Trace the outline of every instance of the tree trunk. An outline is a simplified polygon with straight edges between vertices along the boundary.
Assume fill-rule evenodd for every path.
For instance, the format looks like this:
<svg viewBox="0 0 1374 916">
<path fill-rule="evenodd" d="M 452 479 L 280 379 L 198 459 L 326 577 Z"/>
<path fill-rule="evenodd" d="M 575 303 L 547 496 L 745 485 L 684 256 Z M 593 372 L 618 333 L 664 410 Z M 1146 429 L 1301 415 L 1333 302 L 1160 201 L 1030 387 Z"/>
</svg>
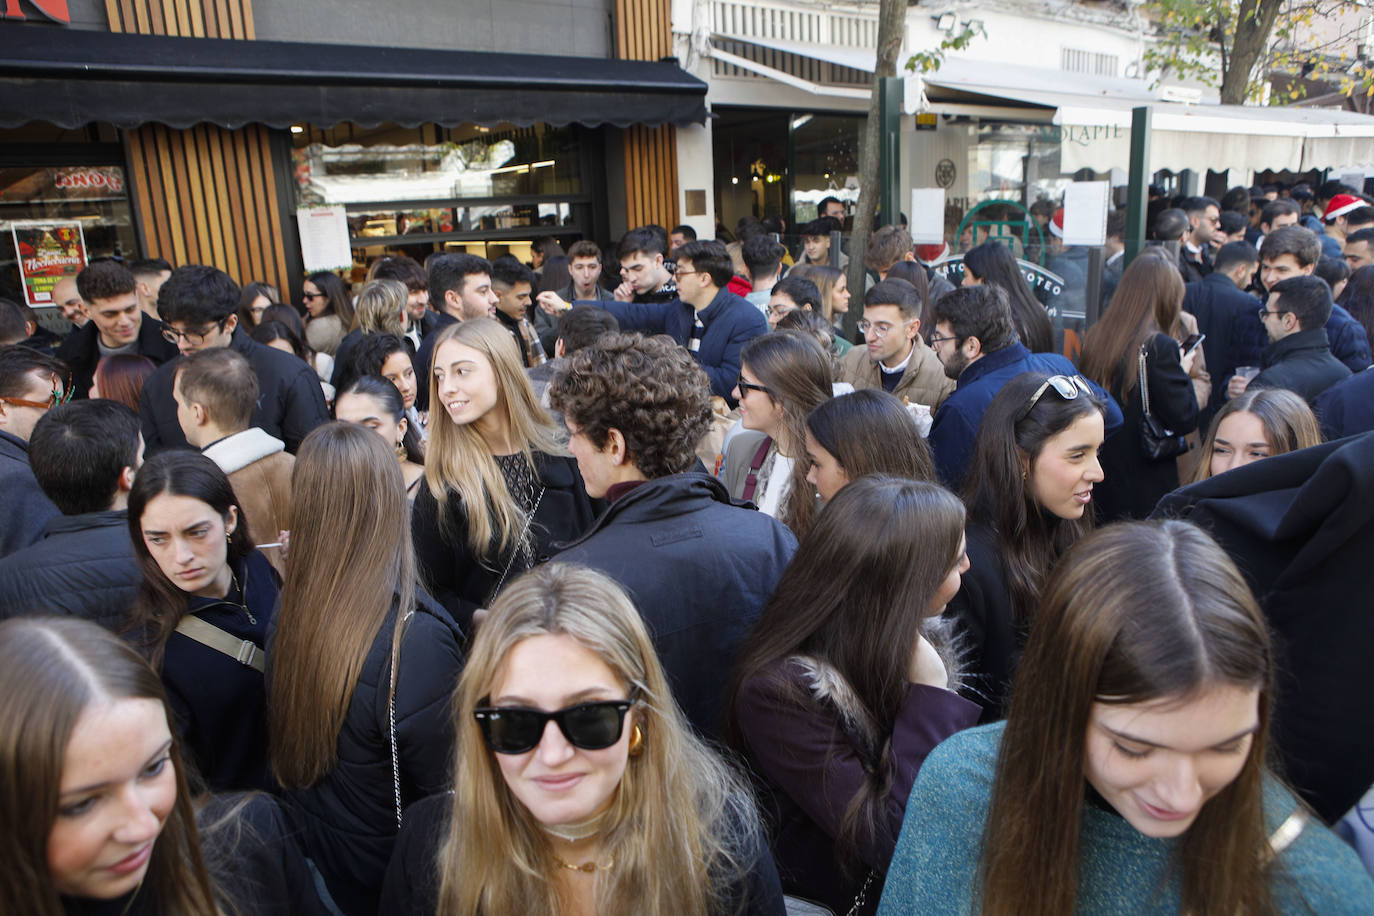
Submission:
<svg viewBox="0 0 1374 916">
<path fill-rule="evenodd" d="M 879 194 L 879 118 L 880 78 L 895 76 L 897 59 L 901 49 L 907 5 L 906 0 L 880 0 L 876 63 L 868 113 L 860 134 L 858 161 L 859 200 L 853 218 L 848 283 L 853 299 L 845 324 L 846 333 L 852 335 L 861 310 L 865 281 L 863 257 L 874 220 Z M 897 221 L 897 214 L 883 214 L 884 224 Z"/>
<path fill-rule="evenodd" d="M 1283 0 L 1241 0 L 1229 64 L 1225 70 L 1220 91 L 1221 104 L 1244 104 L 1254 67 L 1266 49 L 1271 31 L 1283 5 Z"/>
</svg>

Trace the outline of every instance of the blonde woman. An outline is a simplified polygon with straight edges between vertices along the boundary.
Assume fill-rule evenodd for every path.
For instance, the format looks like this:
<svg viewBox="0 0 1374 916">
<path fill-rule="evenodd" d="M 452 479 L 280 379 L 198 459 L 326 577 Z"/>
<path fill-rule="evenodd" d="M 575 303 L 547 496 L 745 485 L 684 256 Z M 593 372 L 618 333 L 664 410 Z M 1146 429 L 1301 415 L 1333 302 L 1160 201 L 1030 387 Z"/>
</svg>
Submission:
<svg viewBox="0 0 1374 916">
<path fill-rule="evenodd" d="M 339 344 L 334 357 L 334 366 L 330 382 L 336 389 L 348 380 L 343 377 L 351 359 L 351 352 L 364 335 L 380 333 L 391 334 L 404 339 L 407 322 L 405 310 L 409 292 L 404 284 L 395 280 L 382 279 L 370 281 L 361 288 L 356 301 L 353 324 Z"/>
<path fill-rule="evenodd" d="M 416 497 L 412 521 L 415 547 L 423 580 L 434 596 L 465 626 L 477 608 L 488 607 L 504 583 L 553 554 L 555 544 L 573 539 L 589 527 L 595 515 L 574 459 L 557 451 L 551 418 L 536 400 L 513 337 L 495 320 L 480 317 L 449 326 L 437 337 L 430 381 L 430 410 L 424 481 Z"/>
<path fill-rule="evenodd" d="M 784 909 L 776 871 L 763 844 L 753 802 L 740 779 L 695 736 L 673 700 L 644 624 L 624 592 L 601 572 L 552 563 L 523 576 L 504 591 L 478 633 L 453 704 L 458 733 L 454 792 L 422 801 L 408 811 L 383 892 L 390 914 L 645 914 L 649 916 L 705 916 L 709 914 L 782 914 Z"/>
</svg>

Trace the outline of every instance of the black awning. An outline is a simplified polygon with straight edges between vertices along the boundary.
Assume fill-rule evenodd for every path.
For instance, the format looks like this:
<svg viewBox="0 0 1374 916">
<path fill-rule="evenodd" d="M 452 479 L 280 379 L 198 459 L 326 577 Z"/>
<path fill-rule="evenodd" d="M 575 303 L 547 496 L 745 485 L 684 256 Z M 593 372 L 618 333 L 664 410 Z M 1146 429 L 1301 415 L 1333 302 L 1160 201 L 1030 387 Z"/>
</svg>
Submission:
<svg viewBox="0 0 1374 916">
<path fill-rule="evenodd" d="M 645 125 L 702 123 L 708 116 L 705 105 L 706 84 L 672 63 L 518 54 L 324 44 L 131 35 L 79 30 L 45 30 L 43 42 L 7 42 L 0 50 L 0 128 L 40 121 L 71 129 L 97 121 L 127 128 L 154 122 L 181 129 L 206 122 L 233 129 L 253 122 L 283 129 L 296 123 L 327 127 L 348 121 L 367 128 L 388 122 L 405 126 L 514 123 Z"/>
</svg>

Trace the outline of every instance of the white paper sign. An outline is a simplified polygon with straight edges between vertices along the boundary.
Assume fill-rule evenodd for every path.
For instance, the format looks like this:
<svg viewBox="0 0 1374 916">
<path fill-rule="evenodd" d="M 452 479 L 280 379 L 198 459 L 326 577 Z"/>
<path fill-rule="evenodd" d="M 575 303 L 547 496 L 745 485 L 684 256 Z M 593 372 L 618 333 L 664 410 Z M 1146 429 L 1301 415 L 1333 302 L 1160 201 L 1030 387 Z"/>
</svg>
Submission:
<svg viewBox="0 0 1374 916">
<path fill-rule="evenodd" d="M 911 192 L 911 204 L 909 220 L 909 230 L 914 244 L 936 244 L 944 241 L 945 217 L 945 189 L 937 188 L 913 188 Z"/>
<path fill-rule="evenodd" d="M 353 261 L 345 208 L 341 206 L 303 208 L 298 209 L 297 215 L 304 266 L 307 273 L 351 268 Z"/>
<path fill-rule="evenodd" d="M 1086 182 L 1074 182 L 1066 188 L 1064 200 L 1063 241 L 1066 246 L 1099 246 L 1105 243 L 1108 208 L 1110 193 L 1110 183 L 1105 181 L 1090 181 Z"/>
</svg>

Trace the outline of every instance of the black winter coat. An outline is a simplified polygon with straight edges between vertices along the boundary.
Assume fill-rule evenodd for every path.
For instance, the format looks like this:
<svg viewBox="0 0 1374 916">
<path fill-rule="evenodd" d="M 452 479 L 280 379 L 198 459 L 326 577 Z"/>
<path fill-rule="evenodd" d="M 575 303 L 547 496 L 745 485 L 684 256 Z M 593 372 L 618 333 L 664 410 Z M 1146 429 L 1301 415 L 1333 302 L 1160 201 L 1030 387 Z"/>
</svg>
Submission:
<svg viewBox="0 0 1374 916">
<path fill-rule="evenodd" d="M 377 914 L 381 885 L 398 829 L 390 741 L 390 660 L 396 611 L 394 607 L 381 626 L 364 661 L 338 739 L 337 764 L 329 774 L 310 788 L 285 791 L 284 802 L 292 822 L 300 828 L 305 851 L 319 870 L 335 903 L 348 916 Z M 458 626 L 443 608 L 421 592 L 402 639 L 395 699 L 396 735 L 402 805 L 447 789 L 451 783 L 454 729 L 449 700 L 463 668 L 465 639 Z"/>
<path fill-rule="evenodd" d="M 1313 407 L 1321 426 L 1324 438 L 1328 441 L 1374 430 L 1374 367 L 1354 374 L 1348 379 L 1333 385 L 1316 398 Z"/>
<path fill-rule="evenodd" d="M 1283 388 L 1292 391 L 1311 403 L 1325 390 L 1349 377 L 1352 372 L 1331 353 L 1326 332 L 1322 327 L 1297 332 L 1272 343 L 1264 350 L 1261 359 L 1262 370 L 1250 383 L 1251 388 Z"/>
<path fill-rule="evenodd" d="M 182 742 L 183 753 L 192 760 L 211 791 L 274 788 L 268 765 L 268 736 L 264 674 L 179 632 L 172 632 L 166 644 L 161 674 Z M 240 639 L 265 649 L 268 629 L 280 591 L 278 576 L 263 554 L 255 550 L 232 566 L 236 581 L 224 599 L 189 597 L 188 612 Z"/>
<path fill-rule="evenodd" d="M 412 513 L 412 530 L 418 566 L 425 586 L 462 626 L 468 626 L 476 609 L 489 607 L 499 586 L 507 584 L 524 571 L 515 547 L 498 554 L 493 546 L 482 556 L 476 556 L 467 543 L 466 510 L 456 494 L 450 494 L 442 525 L 437 500 L 425 480 L 417 490 Z M 537 453 L 533 453 L 537 476 L 544 490 L 530 527 L 535 539 L 535 562 L 544 562 L 558 550 L 557 543 L 575 538 L 589 527 L 595 516 L 593 504 L 587 495 L 574 458 Z M 509 571 L 503 584 L 502 577 L 509 564 Z"/>
<path fill-rule="evenodd" d="M 286 450 L 294 454 L 307 434 L 330 419 L 318 377 L 310 366 L 293 355 L 258 343 L 250 338 L 242 328 L 235 328 L 230 346 L 247 358 L 258 379 L 260 392 L 253 418 L 252 425 L 285 442 Z M 176 416 L 177 410 L 173 394 L 173 377 L 180 360 L 173 360 L 159 368 L 145 381 L 140 400 L 140 413 L 147 454 L 169 448 L 185 448 L 187 443 Z"/>
<path fill-rule="evenodd" d="M 1121 433 L 1107 438 L 1099 454 L 1105 479 L 1094 487 L 1094 499 L 1099 523 L 1126 518 L 1145 518 L 1162 496 L 1178 487 L 1179 480 L 1176 460 L 1172 458 L 1156 462 L 1149 461 L 1144 454 L 1140 431 L 1143 410 L 1138 386 L 1125 393 L 1118 387 L 1110 392 L 1123 409 L 1124 423 Z M 1185 434 L 1197 428 L 1199 408 L 1191 381 L 1181 365 L 1179 344 L 1166 334 L 1156 333 L 1146 341 L 1148 390 L 1152 417 L 1176 434 Z M 1126 358 L 1134 361 L 1137 357 L 1133 351 Z"/>
<path fill-rule="evenodd" d="M 0 619 L 26 614 L 64 614 L 90 620 L 117 631 L 125 621 L 142 581 L 142 572 L 134 556 L 125 510 L 54 517 L 48 521 L 41 541 L 0 560 Z"/>
<path fill-rule="evenodd" d="M 988 526 L 970 520 L 966 527 L 966 548 L 971 567 L 963 574 L 960 590 L 948 605 L 944 615 L 952 620 L 959 635 L 960 662 L 964 684 L 961 694 L 984 708 L 980 721 L 985 723 L 1004 719 L 1012 681 L 1026 636 L 1025 629 L 1017 627 L 1010 593 L 996 535 Z"/>
<path fill-rule="evenodd" d="M 1260 367 L 1260 353 L 1268 343 L 1266 331 L 1257 316 L 1262 304 L 1259 299 L 1241 290 L 1223 273 L 1213 273 L 1199 281 L 1187 284 L 1182 308 L 1197 319 L 1199 332 L 1207 336 L 1201 343 L 1211 383 L 1211 396 L 1200 417 L 1200 425 L 1205 429 L 1213 414 L 1225 403 L 1227 384 L 1238 366 Z"/>
<path fill-rule="evenodd" d="M 1370 433 L 1265 459 L 1183 488 L 1160 502 L 1155 517 L 1181 516 L 1208 531 L 1234 559 L 1256 595 L 1275 636 L 1277 681 L 1273 736 L 1286 780 L 1329 824 L 1342 817 L 1374 782 L 1374 733 L 1365 724 L 1374 720 L 1374 692 L 1368 689 L 1368 655 L 1374 640 L 1374 615 L 1369 613 L 1374 573 L 1374 435 Z"/>
<path fill-rule="evenodd" d="M 59 510 L 47 497 L 39 486 L 30 466 L 27 441 L 0 430 L 0 557 L 4 557 L 38 541 L 42 535 L 48 521 L 61 515 Z"/>
<path fill-rule="evenodd" d="M 581 538 L 566 545 L 555 561 L 587 566 L 604 572 L 624 587 L 644 618 L 679 706 L 702 735 L 712 738 L 720 733 L 723 698 L 735 656 L 796 550 L 797 540 L 779 521 L 731 500 L 722 482 L 706 474 L 686 473 L 659 478 L 642 484 L 616 500 Z"/>
<path fill-rule="evenodd" d="M 56 354 L 71 370 L 71 386 L 74 398 L 87 398 L 92 384 L 95 370 L 101 358 L 98 343 L 98 330 L 94 321 L 89 321 L 84 326 L 73 330 L 61 343 Z M 178 357 L 178 347 L 162 337 L 164 324 L 146 314 L 142 316 L 137 341 L 137 355 L 143 356 L 159 366 Z"/>
</svg>

